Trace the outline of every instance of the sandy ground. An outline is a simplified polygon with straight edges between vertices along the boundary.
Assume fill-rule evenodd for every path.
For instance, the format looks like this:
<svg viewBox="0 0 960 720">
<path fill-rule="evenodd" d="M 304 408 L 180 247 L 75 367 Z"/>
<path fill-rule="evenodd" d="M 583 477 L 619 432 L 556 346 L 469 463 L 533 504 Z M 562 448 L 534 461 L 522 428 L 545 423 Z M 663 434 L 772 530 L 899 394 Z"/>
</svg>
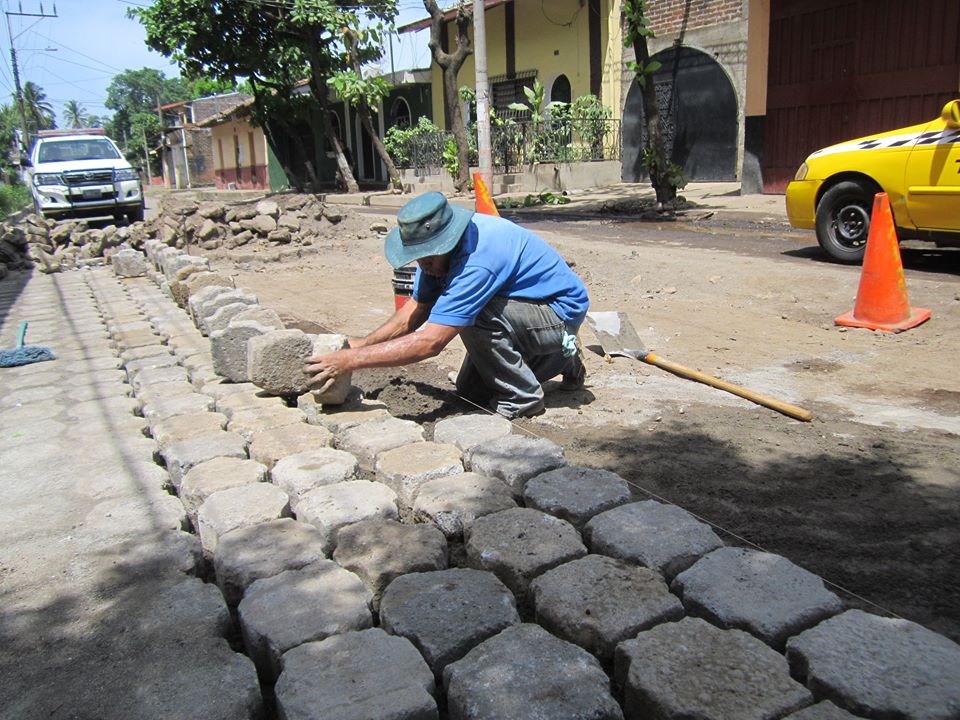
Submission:
<svg viewBox="0 0 960 720">
<path fill-rule="evenodd" d="M 960 382 L 956 379 L 960 346 L 960 278 L 951 273 L 907 272 L 911 303 L 933 310 L 933 321 L 900 335 L 836 328 L 832 318 L 853 308 L 860 269 L 831 265 L 791 251 L 793 240 L 774 229 L 699 228 L 699 232 L 730 238 L 712 249 L 690 246 L 697 235 L 674 225 L 584 220 L 550 224 L 541 234 L 562 253 L 588 284 L 593 309 L 627 311 L 647 347 L 665 358 L 812 410 L 814 421 L 804 424 L 736 397 L 633 360 L 605 357 L 592 331 L 582 329 L 589 378 L 584 390 L 565 394 L 548 382 L 547 413 L 518 423 L 522 430 L 563 444 L 569 463 L 613 470 L 632 484 L 637 498 L 655 497 L 680 505 L 714 525 L 729 544 L 755 546 L 784 555 L 824 578 L 850 605 L 906 617 L 960 641 L 960 522 Z M 349 216 L 331 237 L 317 239 L 315 255 L 284 263 L 214 261 L 215 266 L 283 315 L 290 326 L 362 336 L 388 318 L 394 308 L 392 272 L 382 255 L 383 236 L 369 230 L 379 216 L 345 208 Z M 358 372 L 353 381 L 400 416 L 426 423 L 471 409 L 455 397 L 445 375 L 458 367 L 464 351 L 457 341 L 434 360 L 405 368 Z M 781 243 L 784 253 L 751 253 L 736 241 L 748 239 Z"/>
</svg>

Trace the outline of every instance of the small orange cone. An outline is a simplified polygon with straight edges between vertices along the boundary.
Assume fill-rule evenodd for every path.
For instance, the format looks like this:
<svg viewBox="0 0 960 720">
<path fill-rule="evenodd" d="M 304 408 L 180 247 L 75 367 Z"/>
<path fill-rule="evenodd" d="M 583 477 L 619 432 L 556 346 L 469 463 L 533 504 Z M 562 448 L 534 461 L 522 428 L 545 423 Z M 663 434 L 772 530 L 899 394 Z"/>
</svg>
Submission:
<svg viewBox="0 0 960 720">
<path fill-rule="evenodd" d="M 484 182 L 479 172 L 475 172 L 473 175 L 475 194 L 475 210 L 479 213 L 497 216 L 500 215 Z"/>
<path fill-rule="evenodd" d="M 893 217 L 887 193 L 876 193 L 858 292 L 853 310 L 836 318 L 835 325 L 866 328 L 891 332 L 898 332 L 915 327 L 931 317 L 931 313 L 928 309 L 910 307 Z"/>
</svg>

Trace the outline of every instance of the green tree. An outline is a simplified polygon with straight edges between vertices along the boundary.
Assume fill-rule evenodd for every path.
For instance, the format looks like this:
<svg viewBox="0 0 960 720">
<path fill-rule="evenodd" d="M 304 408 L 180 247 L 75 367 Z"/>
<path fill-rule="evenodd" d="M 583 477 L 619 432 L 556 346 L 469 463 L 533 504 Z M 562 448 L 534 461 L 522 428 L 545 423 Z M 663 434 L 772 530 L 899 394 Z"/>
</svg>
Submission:
<svg viewBox="0 0 960 720">
<path fill-rule="evenodd" d="M 118 141 L 129 142 L 133 136 L 132 119 L 138 113 L 156 113 L 156 108 L 160 105 L 189 100 L 191 96 L 190 90 L 180 78 L 168 78 L 159 70 L 144 67 L 138 70 L 128 69 L 114 77 L 107 89 L 106 107 L 114 111 L 109 130 L 111 136 Z"/>
<path fill-rule="evenodd" d="M 248 79 L 254 98 L 254 121 L 263 127 L 268 140 L 294 186 L 301 187 L 304 180 L 291 170 L 298 154 L 310 183 L 318 183 L 313 160 L 318 160 L 321 152 L 309 153 L 297 125 L 310 117 L 309 100 L 295 91 L 295 85 L 305 78 L 316 105 L 324 135 L 335 154 L 338 172 L 349 190 L 358 189 L 341 142 L 330 122 L 329 79 L 338 71 L 349 69 L 348 54 L 343 39 L 343 27 L 355 27 L 353 17 L 362 17 L 366 24 L 391 21 L 396 14 L 396 0 L 375 0 L 362 3 L 327 0 L 293 0 L 281 3 L 252 3 L 247 0 L 221 0 L 213 5 L 207 0 L 157 0 L 149 7 L 129 11 L 145 26 L 148 46 L 174 59 L 186 77 L 202 76 L 231 81 L 240 76 Z M 382 47 L 363 46 L 362 63 L 379 56 Z M 286 150 L 291 143 L 294 152 Z"/>
<path fill-rule="evenodd" d="M 4 182 L 11 183 L 17 179 L 17 172 L 12 160 L 14 154 L 19 155 L 16 146 L 16 132 L 19 128 L 19 115 L 15 105 L 0 105 L 0 177 Z"/>
<path fill-rule="evenodd" d="M 187 81 L 191 98 L 199 98 L 238 92 L 237 86 L 235 82 L 205 77 L 201 77 Z"/>
<path fill-rule="evenodd" d="M 88 120 L 88 116 L 85 110 L 81 104 L 74 100 L 69 100 L 64 107 L 64 122 L 71 128 L 80 128 L 85 127 Z"/>
<path fill-rule="evenodd" d="M 462 2 L 458 5 L 456 18 L 457 36 L 456 49 L 451 52 L 444 51 L 444 35 L 447 26 L 441 11 L 435 0 L 423 0 L 424 6 L 431 17 L 430 39 L 428 43 L 433 59 L 442 70 L 444 100 L 449 122 L 447 129 L 452 132 L 457 148 L 457 173 L 454 179 L 455 188 L 462 192 L 469 184 L 469 143 L 461 107 L 457 76 L 459 71 L 467 57 L 473 52 L 468 30 L 472 24 L 472 7 Z"/>
<path fill-rule="evenodd" d="M 28 131 L 32 136 L 39 130 L 56 128 L 54 110 L 46 95 L 41 88 L 31 81 L 27 81 L 23 86 L 22 91 L 23 102 Z M 27 144 L 28 148 L 31 144 L 28 140 Z"/>
<path fill-rule="evenodd" d="M 642 153 L 658 203 L 662 205 L 675 199 L 679 188 L 685 185 L 680 167 L 670 162 L 667 157 L 660 125 L 660 111 L 656 96 L 653 75 L 661 66 L 659 62 L 651 59 L 647 40 L 655 37 L 646 15 L 646 0 L 624 0 L 623 11 L 625 22 L 624 45 L 634 49 L 635 59 L 629 66 L 641 88 L 646 128 L 645 144 Z"/>
</svg>

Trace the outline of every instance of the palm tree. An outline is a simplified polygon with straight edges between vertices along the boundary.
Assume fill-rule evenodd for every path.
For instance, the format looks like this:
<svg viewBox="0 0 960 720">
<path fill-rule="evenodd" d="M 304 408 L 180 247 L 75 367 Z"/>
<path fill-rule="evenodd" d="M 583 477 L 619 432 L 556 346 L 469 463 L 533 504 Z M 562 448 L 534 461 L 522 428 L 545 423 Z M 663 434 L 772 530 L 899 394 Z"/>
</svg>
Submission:
<svg viewBox="0 0 960 720">
<path fill-rule="evenodd" d="M 81 104 L 74 100 L 71 100 L 64 104 L 64 122 L 72 128 L 80 128 L 85 127 L 89 120 L 89 117 Z"/>
<path fill-rule="evenodd" d="M 28 132 L 32 134 L 41 129 L 51 129 L 56 127 L 53 108 L 42 89 L 30 80 L 24 84 L 22 92 L 24 111 L 26 116 Z"/>
</svg>

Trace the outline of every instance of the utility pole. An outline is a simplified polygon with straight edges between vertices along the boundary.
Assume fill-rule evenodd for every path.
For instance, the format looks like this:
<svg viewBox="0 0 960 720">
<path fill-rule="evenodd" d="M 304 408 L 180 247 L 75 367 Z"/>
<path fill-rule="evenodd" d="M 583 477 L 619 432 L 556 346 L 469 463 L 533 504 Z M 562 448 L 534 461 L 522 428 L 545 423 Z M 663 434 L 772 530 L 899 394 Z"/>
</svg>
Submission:
<svg viewBox="0 0 960 720">
<path fill-rule="evenodd" d="M 29 133 L 24 105 L 22 87 L 21 87 L 16 53 L 14 45 L 14 36 L 11 29 L 10 16 L 49 18 L 58 18 L 55 3 L 53 9 L 53 14 L 46 14 L 41 5 L 40 13 L 24 13 L 21 8 L 19 12 L 5 11 L 6 21 L 8 32 L 12 69 L 15 86 L 16 98 L 21 129 L 21 142 L 23 146 L 23 155 L 30 151 L 29 142 Z"/>
<path fill-rule="evenodd" d="M 489 88 L 487 68 L 487 54 L 485 34 L 485 0 L 474 0 L 474 47 L 475 57 L 478 142 L 479 167 L 481 178 L 492 194 L 492 161 L 489 104 Z"/>
</svg>

